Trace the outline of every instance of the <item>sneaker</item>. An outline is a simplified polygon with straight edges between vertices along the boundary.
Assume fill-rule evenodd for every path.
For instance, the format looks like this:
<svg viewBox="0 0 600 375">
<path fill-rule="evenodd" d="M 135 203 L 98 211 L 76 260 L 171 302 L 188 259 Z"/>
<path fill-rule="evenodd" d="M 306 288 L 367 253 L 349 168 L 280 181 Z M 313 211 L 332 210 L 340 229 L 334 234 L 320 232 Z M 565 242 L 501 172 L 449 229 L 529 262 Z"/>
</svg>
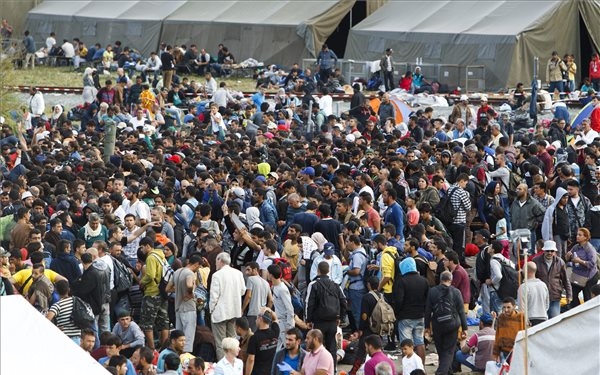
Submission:
<svg viewBox="0 0 600 375">
<path fill-rule="evenodd" d="M 385 351 L 392 352 L 396 351 L 396 344 L 393 342 L 388 342 L 383 349 Z"/>
</svg>

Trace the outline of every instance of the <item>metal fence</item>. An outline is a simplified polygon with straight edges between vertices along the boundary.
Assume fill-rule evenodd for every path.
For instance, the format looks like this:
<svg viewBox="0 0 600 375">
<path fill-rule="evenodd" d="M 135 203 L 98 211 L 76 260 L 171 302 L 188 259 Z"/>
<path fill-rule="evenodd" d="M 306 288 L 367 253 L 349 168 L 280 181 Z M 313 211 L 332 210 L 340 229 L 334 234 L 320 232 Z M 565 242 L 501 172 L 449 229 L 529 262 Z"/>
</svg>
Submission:
<svg viewBox="0 0 600 375">
<path fill-rule="evenodd" d="M 446 84 L 451 91 L 457 87 L 461 87 L 463 92 L 472 91 L 485 91 L 485 65 L 468 65 L 468 66 L 453 64 L 436 64 L 424 63 L 420 64 L 405 62 L 394 62 L 394 79 L 397 84 L 403 75 L 408 71 L 414 72 L 416 66 L 420 66 L 422 73 L 428 81 L 437 81 L 442 84 Z M 347 80 L 352 81 L 356 79 L 361 79 L 368 80 L 371 76 L 370 67 L 373 61 L 360 61 L 348 59 L 339 59 L 338 66 Z M 303 69 L 309 68 L 314 71 L 316 68 L 316 59 L 303 59 L 302 64 Z"/>
</svg>

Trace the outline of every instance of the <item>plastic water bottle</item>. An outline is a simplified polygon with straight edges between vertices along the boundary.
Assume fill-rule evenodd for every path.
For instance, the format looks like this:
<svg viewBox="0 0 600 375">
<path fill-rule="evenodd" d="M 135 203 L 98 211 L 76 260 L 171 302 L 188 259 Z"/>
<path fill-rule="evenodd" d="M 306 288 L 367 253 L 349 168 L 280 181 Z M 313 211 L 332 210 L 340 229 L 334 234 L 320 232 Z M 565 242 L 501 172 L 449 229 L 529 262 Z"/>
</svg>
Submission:
<svg viewBox="0 0 600 375">
<path fill-rule="evenodd" d="M 574 250 L 572 253 L 572 257 L 573 259 L 577 259 L 578 257 L 576 252 Z M 578 263 L 574 263 L 573 261 L 573 267 L 578 267 L 579 265 Z"/>
<path fill-rule="evenodd" d="M 579 180 L 580 172 L 580 168 L 578 164 L 577 163 L 573 163 L 570 165 L 574 173 L 574 175 L 575 179 Z"/>
</svg>

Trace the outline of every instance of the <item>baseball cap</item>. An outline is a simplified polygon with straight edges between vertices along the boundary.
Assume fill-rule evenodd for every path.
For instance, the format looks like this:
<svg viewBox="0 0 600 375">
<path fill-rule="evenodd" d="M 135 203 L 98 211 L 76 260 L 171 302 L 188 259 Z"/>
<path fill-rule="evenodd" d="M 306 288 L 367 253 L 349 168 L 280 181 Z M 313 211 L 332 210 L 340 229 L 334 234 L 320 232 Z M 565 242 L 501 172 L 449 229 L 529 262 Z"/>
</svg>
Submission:
<svg viewBox="0 0 600 375">
<path fill-rule="evenodd" d="M 490 234 L 489 230 L 485 229 L 483 229 L 476 231 L 475 234 L 480 235 L 486 239 L 487 240 L 489 240 L 491 238 L 491 234 Z"/>
<path fill-rule="evenodd" d="M 299 173 L 311 176 L 313 176 L 315 175 L 315 171 L 313 167 L 306 167 Z"/>
<path fill-rule="evenodd" d="M 9 251 L 8 251 L 2 247 L 0 247 L 0 257 L 9 257 L 11 255 Z"/>
<path fill-rule="evenodd" d="M 399 154 L 406 155 L 407 151 L 405 148 L 401 147 L 396 149 L 396 154 Z"/>
<path fill-rule="evenodd" d="M 237 197 L 243 199 L 245 196 L 245 192 L 242 188 L 238 187 L 236 187 L 231 190 L 231 192 Z"/>
<path fill-rule="evenodd" d="M 266 183 L 266 178 L 262 175 L 258 175 L 255 179 L 255 181 L 261 181 L 262 183 Z"/>
<path fill-rule="evenodd" d="M 480 318 L 480 321 L 485 324 L 490 324 L 493 322 L 493 318 L 491 314 L 487 312 L 486 312 L 482 314 Z"/>
<path fill-rule="evenodd" d="M 460 96 L 460 101 L 468 101 L 469 99 L 467 95 L 464 94 Z"/>
<path fill-rule="evenodd" d="M 329 242 L 326 242 L 323 247 L 325 255 L 330 256 L 334 255 L 335 249 L 333 244 Z"/>
<path fill-rule="evenodd" d="M 24 193 L 23 191 L 21 198 L 22 200 L 26 199 L 30 197 L 33 197 L 33 194 L 29 191 L 25 191 Z"/>
<path fill-rule="evenodd" d="M 269 177 L 273 177 L 275 180 L 279 180 L 279 176 L 278 173 L 274 172 L 270 172 L 268 175 Z"/>
</svg>

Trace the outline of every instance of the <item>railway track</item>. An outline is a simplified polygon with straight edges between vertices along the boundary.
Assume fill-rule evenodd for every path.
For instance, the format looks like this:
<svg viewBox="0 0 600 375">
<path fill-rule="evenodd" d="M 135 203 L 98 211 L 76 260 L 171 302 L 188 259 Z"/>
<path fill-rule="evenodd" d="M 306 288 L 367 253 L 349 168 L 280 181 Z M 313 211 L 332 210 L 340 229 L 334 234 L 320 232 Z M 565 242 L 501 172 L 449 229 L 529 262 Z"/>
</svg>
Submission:
<svg viewBox="0 0 600 375">
<path fill-rule="evenodd" d="M 83 90 L 81 87 L 42 86 L 35 86 L 44 93 L 55 94 L 81 94 Z M 508 101 L 510 95 L 506 94 L 500 94 L 490 93 L 485 95 L 487 95 L 489 103 L 495 106 L 498 106 Z M 351 101 L 352 95 L 348 94 L 331 94 L 334 101 L 343 101 L 347 102 Z M 8 89 L 25 93 L 28 92 L 31 86 L 9 86 Z M 584 106 L 577 100 L 566 100 L 567 107 L 578 108 Z M 460 96 L 454 95 L 444 95 L 445 98 L 451 103 L 458 100 Z M 471 105 L 478 105 L 480 102 L 479 97 L 474 96 L 469 99 Z M 256 92 L 243 92 L 244 97 L 249 98 Z M 367 94 L 366 99 L 373 99 L 378 96 L 375 94 Z M 276 93 L 267 93 L 266 97 L 271 99 L 275 97 Z M 314 94 L 314 96 L 320 96 L 320 94 Z"/>
</svg>

